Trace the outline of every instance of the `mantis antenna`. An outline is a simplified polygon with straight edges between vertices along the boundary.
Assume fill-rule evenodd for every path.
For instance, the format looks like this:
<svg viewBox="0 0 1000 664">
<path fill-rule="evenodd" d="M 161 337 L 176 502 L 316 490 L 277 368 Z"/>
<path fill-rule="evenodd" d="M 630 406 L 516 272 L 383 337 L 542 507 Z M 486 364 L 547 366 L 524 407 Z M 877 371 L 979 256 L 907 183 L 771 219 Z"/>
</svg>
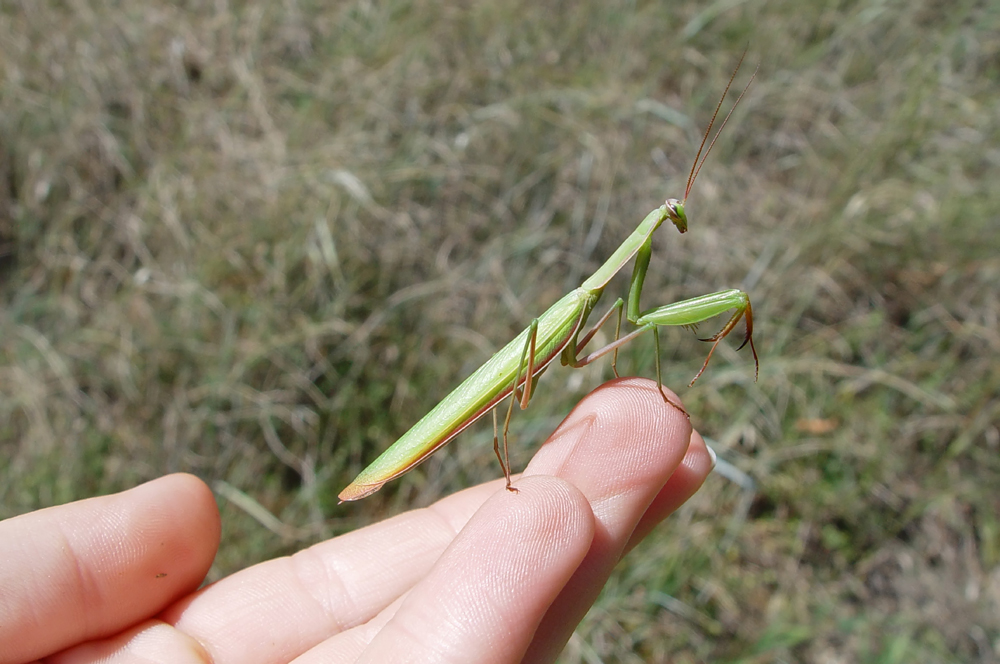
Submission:
<svg viewBox="0 0 1000 664">
<path fill-rule="evenodd" d="M 745 87 L 725 117 L 702 157 L 702 151 L 714 125 L 723 102 L 745 58 L 746 51 L 744 51 L 716 107 L 711 120 L 707 127 L 692 166 L 687 182 L 682 203 L 686 201 L 695 181 L 717 140 L 732 114 L 748 90 L 759 70 L 759 64 Z"/>
</svg>

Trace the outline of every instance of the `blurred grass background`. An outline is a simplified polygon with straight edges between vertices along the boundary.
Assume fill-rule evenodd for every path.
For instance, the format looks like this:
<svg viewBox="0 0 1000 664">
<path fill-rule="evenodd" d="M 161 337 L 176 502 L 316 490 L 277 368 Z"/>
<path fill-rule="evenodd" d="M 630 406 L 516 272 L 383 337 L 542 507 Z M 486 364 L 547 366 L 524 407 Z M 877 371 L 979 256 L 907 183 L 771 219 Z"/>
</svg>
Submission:
<svg viewBox="0 0 1000 664">
<path fill-rule="evenodd" d="M 696 498 L 627 558 L 566 649 L 564 662 L 996 662 L 1000 657 L 1000 129 L 1000 10 L 996 3 L 882 0 L 658 2 L 431 2 L 415 0 L 246 2 L 8 2 L 0 11 L 0 517 L 113 491 L 174 471 L 194 472 L 216 487 L 225 524 L 213 579 L 499 474 L 486 424 L 363 503 L 337 507 L 335 494 L 368 462 L 507 339 L 589 272 L 666 196 L 679 196 L 701 132 L 744 46 L 761 73 L 714 151 L 689 201 L 690 234 L 660 230 L 643 301 L 649 306 L 728 287 L 745 287 L 754 299 L 762 374 L 755 385 L 750 355 L 725 347 L 696 387 L 685 389 L 707 350 L 684 330 L 666 334 L 665 375 L 743 485 L 714 474 Z M 553 369 L 529 412 L 516 417 L 517 469 L 580 397 L 611 375 L 603 363 L 581 371 Z M 622 358 L 623 373 L 652 374 L 652 343 L 638 342 Z"/>
</svg>

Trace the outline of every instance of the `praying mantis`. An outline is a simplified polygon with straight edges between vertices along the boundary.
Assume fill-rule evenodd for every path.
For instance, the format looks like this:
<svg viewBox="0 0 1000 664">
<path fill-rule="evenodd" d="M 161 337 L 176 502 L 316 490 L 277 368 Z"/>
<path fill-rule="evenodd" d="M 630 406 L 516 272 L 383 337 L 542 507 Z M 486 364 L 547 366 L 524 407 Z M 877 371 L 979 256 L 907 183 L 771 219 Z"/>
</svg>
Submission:
<svg viewBox="0 0 1000 664">
<path fill-rule="evenodd" d="M 649 213 L 604 264 L 578 287 L 560 299 L 465 380 L 356 477 L 338 496 L 341 502 L 358 500 L 376 492 L 386 483 L 411 470 L 491 410 L 494 423 L 494 451 L 504 473 L 508 491 L 518 491 L 512 484 L 508 451 L 508 430 L 515 400 L 526 409 L 539 377 L 557 356 L 564 366 L 581 367 L 613 352 L 612 368 L 617 377 L 617 351 L 622 345 L 650 330 L 654 335 L 657 387 L 664 401 L 687 416 L 686 410 L 663 392 L 660 361 L 659 326 L 691 326 L 728 311 L 735 310 L 720 332 L 704 340 L 713 344 L 703 364 L 689 385 L 693 385 L 705 370 L 717 345 L 744 319 L 746 335 L 739 349 L 749 344 L 759 374 L 759 362 L 753 341 L 753 319 L 749 295 L 740 289 L 725 290 L 644 311 L 640 309 L 640 295 L 652 252 L 652 234 L 667 219 L 682 233 L 687 232 L 686 200 L 719 135 L 756 76 L 756 70 L 720 125 L 715 137 L 706 145 L 723 102 L 743 61 L 741 57 L 716 107 L 693 162 L 682 199 L 668 198 L 663 205 Z M 619 298 L 589 331 L 580 336 L 607 283 L 635 256 L 627 303 Z M 615 341 L 586 355 L 579 356 L 603 324 L 617 312 Z M 507 396 L 511 396 L 503 427 L 502 456 L 497 426 L 497 407 Z M 636 329 L 622 337 L 620 333 L 623 308 L 627 319 Z"/>
</svg>

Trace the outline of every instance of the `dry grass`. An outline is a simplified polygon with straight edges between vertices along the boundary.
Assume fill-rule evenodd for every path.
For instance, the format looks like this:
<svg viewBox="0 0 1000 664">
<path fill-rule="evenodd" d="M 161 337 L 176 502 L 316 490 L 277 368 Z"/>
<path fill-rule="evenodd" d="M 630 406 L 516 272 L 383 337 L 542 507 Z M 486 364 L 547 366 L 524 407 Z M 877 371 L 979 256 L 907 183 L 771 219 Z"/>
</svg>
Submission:
<svg viewBox="0 0 1000 664">
<path fill-rule="evenodd" d="M 753 478 L 757 491 L 745 511 L 739 486 L 715 476 L 692 503 L 628 559 L 570 644 L 564 661 L 995 662 L 1000 656 L 1000 192 L 1000 14 L 990 3 L 770 2 L 664 3 L 477 3 L 443 7 L 423 0 L 337 3 L 331 8 L 290 1 L 280 4 L 168 3 L 7 3 L 0 10 L 0 517 L 121 488 L 178 469 L 216 483 L 226 526 L 215 577 L 496 474 L 486 437 L 475 433 L 362 505 L 337 509 L 333 497 L 354 473 L 529 319 L 585 275 L 665 196 L 679 194 L 702 126 L 746 42 L 762 73 L 709 162 L 688 205 L 693 231 L 682 238 L 662 230 L 644 300 L 656 304 L 740 284 L 754 297 L 762 365 L 757 385 L 747 358 L 727 350 L 685 398 L 701 431 L 715 439 L 722 457 Z M 520 419 L 520 439 L 537 440 L 603 375 L 599 369 L 547 374 L 543 399 Z M 685 333 L 670 334 L 668 383 L 684 385 L 705 352 Z M 638 343 L 626 360 L 634 372 L 651 373 L 651 349 Z"/>
</svg>

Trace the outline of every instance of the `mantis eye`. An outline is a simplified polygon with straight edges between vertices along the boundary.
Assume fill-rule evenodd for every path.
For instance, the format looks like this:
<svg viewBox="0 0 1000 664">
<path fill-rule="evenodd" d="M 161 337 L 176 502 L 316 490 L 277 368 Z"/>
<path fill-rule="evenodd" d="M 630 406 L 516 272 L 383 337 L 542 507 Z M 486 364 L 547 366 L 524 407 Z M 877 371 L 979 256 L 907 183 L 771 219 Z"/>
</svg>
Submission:
<svg viewBox="0 0 1000 664">
<path fill-rule="evenodd" d="M 672 198 L 666 200 L 665 205 L 669 219 L 676 226 L 680 233 L 685 233 L 687 230 L 687 219 L 683 202 Z"/>
</svg>

